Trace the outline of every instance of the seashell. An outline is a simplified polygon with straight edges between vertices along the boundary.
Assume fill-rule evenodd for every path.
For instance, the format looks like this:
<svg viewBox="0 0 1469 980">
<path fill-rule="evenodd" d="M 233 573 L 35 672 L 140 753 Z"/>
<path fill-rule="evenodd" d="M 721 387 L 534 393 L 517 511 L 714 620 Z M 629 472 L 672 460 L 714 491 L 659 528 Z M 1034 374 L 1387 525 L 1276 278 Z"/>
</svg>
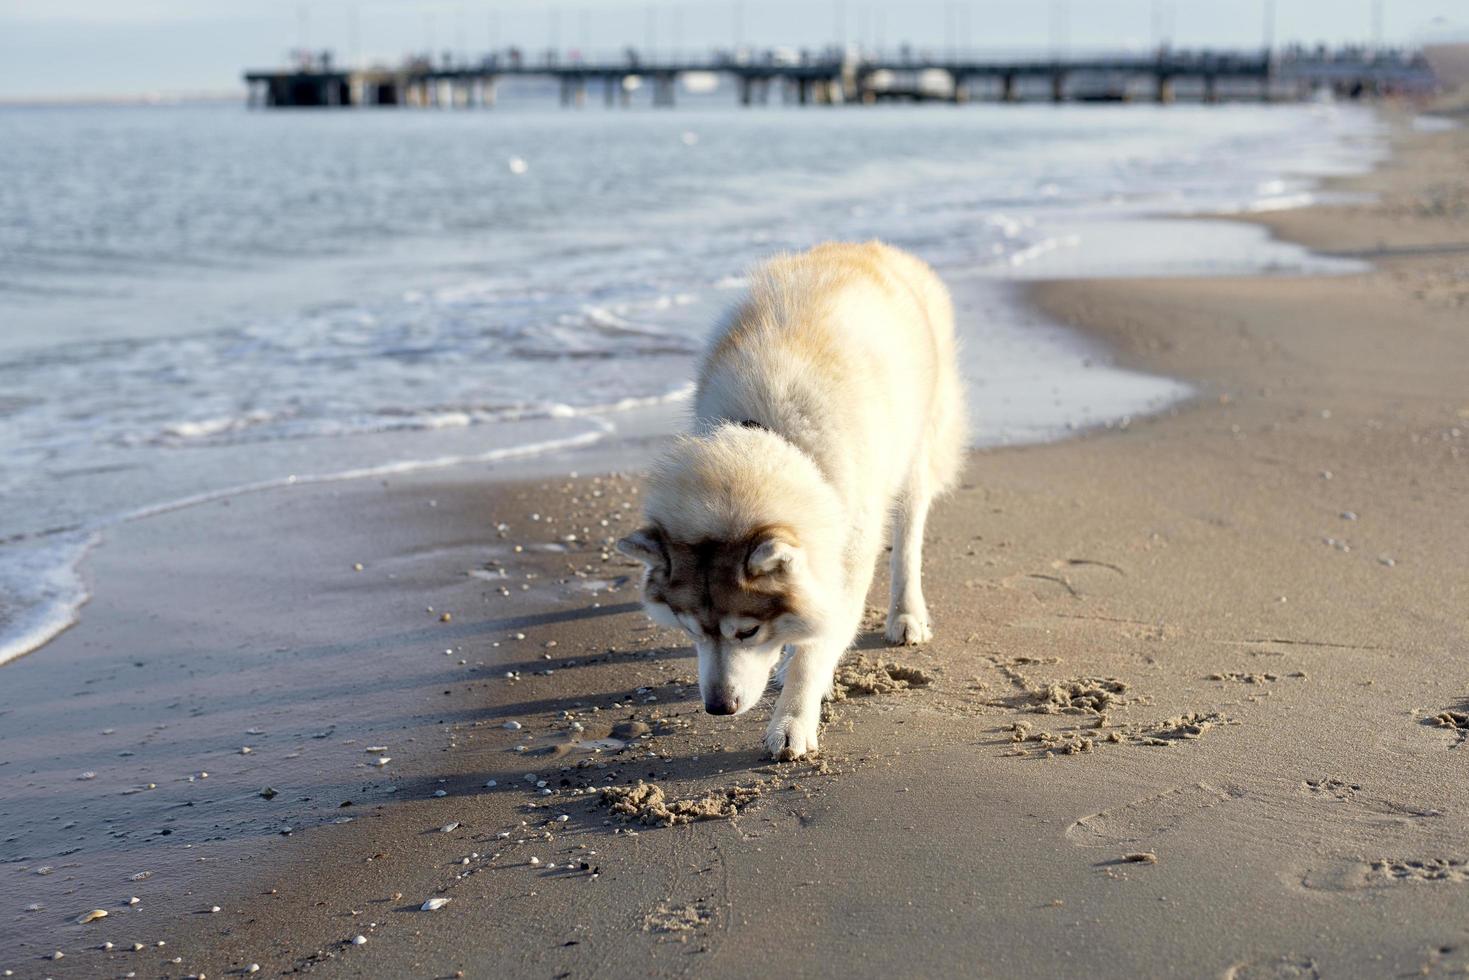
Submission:
<svg viewBox="0 0 1469 980">
<path fill-rule="evenodd" d="M 105 909 L 93 909 L 83 914 L 76 919 L 76 924 L 86 924 L 108 916 L 109 914 Z"/>
<path fill-rule="evenodd" d="M 429 899 L 422 904 L 421 911 L 435 911 L 442 908 L 449 903 L 450 898 L 437 897 Z"/>
</svg>

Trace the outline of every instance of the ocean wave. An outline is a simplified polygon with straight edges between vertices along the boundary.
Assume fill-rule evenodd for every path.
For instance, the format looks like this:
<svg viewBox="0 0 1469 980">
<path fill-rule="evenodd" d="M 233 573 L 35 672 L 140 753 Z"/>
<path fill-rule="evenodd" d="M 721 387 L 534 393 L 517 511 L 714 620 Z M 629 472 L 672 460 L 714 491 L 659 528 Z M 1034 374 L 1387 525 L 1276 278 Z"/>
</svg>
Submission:
<svg viewBox="0 0 1469 980">
<path fill-rule="evenodd" d="M 80 571 L 81 562 L 102 537 L 98 531 L 73 531 L 18 545 L 0 546 L 0 645 L 0 665 L 39 648 L 76 623 L 81 609 L 90 596 Z"/>
<path fill-rule="evenodd" d="M 148 432 L 125 433 L 118 440 L 126 446 L 213 447 L 268 440 L 320 438 L 390 432 L 440 430 L 512 422 L 596 416 L 685 401 L 692 397 L 693 382 L 684 382 L 661 394 L 645 396 L 627 396 L 600 403 L 580 404 L 553 402 L 507 405 L 433 405 L 409 408 L 386 407 L 351 419 L 317 419 L 283 430 L 279 424 L 298 420 L 294 412 L 251 412 L 242 416 L 168 422 Z"/>
<path fill-rule="evenodd" d="M 227 487 L 150 504 L 91 522 L 88 527 L 19 537 L 0 547 L 0 644 L 0 665 L 41 648 L 78 621 L 80 610 L 90 598 L 80 567 L 89 552 L 101 542 L 108 530 L 124 524 L 212 502 L 272 490 L 316 484 L 403 475 L 428 470 L 522 459 L 554 452 L 586 448 L 602 441 L 614 430 L 609 422 L 592 418 L 590 429 L 573 435 L 496 448 L 482 452 L 409 459 L 321 473 L 296 474 Z"/>
</svg>

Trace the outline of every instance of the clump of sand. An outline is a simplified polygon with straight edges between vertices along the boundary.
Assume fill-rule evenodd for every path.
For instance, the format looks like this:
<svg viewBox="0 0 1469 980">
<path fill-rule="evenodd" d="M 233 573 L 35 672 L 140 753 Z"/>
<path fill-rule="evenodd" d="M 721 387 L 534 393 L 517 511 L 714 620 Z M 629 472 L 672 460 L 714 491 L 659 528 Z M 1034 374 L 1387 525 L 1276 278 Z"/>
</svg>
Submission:
<svg viewBox="0 0 1469 980">
<path fill-rule="evenodd" d="M 1081 677 L 1048 684 L 1032 691 L 1033 712 L 1045 714 L 1086 714 L 1103 715 L 1107 709 L 1126 704 L 1127 700 L 1124 696 L 1130 686 L 1115 678 Z"/>
<path fill-rule="evenodd" d="M 686 933 L 697 929 L 709 922 L 713 913 L 707 908 L 697 905 L 688 905 L 672 907 L 665 903 L 644 917 L 643 928 L 645 932 L 666 933 Z"/>
<path fill-rule="evenodd" d="M 1469 740 L 1469 705 L 1462 705 L 1455 708 L 1447 709 L 1424 719 L 1423 723 L 1445 729 L 1455 737 L 1454 747 L 1456 748 Z"/>
<path fill-rule="evenodd" d="M 1461 882 L 1469 881 L 1469 862 L 1460 859 L 1444 858 L 1429 858 L 1405 860 L 1382 859 L 1372 862 L 1372 870 L 1378 874 L 1397 880 L 1448 881 Z"/>
<path fill-rule="evenodd" d="M 1180 741 L 1197 739 L 1214 727 L 1233 723 L 1218 712 L 1206 713 L 1191 712 L 1146 725 L 1127 725 L 1098 730 L 1036 730 L 1029 721 L 1015 721 L 1009 728 L 1011 741 L 1015 744 L 1009 755 L 1052 757 L 1056 755 L 1073 755 L 1090 754 L 1103 744 L 1132 744 L 1154 746 L 1168 746 Z M 1098 726 L 1105 724 L 1105 715 L 1098 715 Z"/>
<path fill-rule="evenodd" d="M 1432 723 L 1440 727 L 1447 728 L 1462 732 L 1469 732 L 1469 711 L 1446 710 L 1432 717 Z"/>
<path fill-rule="evenodd" d="M 1076 731 L 1033 731 L 1029 722 L 1015 722 L 1011 729 L 1011 740 L 1016 743 L 1032 743 L 1037 753 L 1046 756 L 1057 754 L 1074 755 L 1093 752 L 1097 740 L 1093 737 Z M 1024 750 L 1017 750 L 1014 754 L 1025 755 Z"/>
<path fill-rule="evenodd" d="M 1135 734 L 1135 740 L 1146 745 L 1171 745 L 1178 741 L 1197 739 L 1213 727 L 1229 723 L 1228 719 L 1218 712 L 1201 713 L 1197 712 L 1188 712 L 1144 727 Z"/>
<path fill-rule="evenodd" d="M 660 785 L 639 781 L 635 786 L 607 787 L 601 791 L 600 801 L 615 813 L 651 826 L 669 826 L 703 820 L 731 818 L 764 793 L 761 786 L 742 787 L 736 786 L 710 792 L 701 797 L 670 801 Z"/>
<path fill-rule="evenodd" d="M 1208 680 L 1219 681 L 1232 681 L 1249 684 L 1261 684 L 1273 682 L 1279 679 L 1277 674 L 1271 673 L 1221 672 L 1208 675 Z"/>
<path fill-rule="evenodd" d="M 1089 715 L 1102 719 L 1098 726 L 1105 724 L 1108 710 L 1136 702 L 1137 698 L 1127 696 L 1131 685 L 1114 677 L 1085 676 L 1035 683 L 1018 668 L 1061 662 L 1058 658 L 1015 657 L 1003 658 L 991 656 L 990 659 L 1016 690 L 1010 695 L 985 702 L 993 706 L 1024 710 L 1040 714 L 1070 714 Z"/>
<path fill-rule="evenodd" d="M 834 680 L 832 700 L 840 702 L 858 696 L 885 694 L 931 684 L 935 677 L 918 667 L 878 659 L 874 661 L 859 656 L 842 664 L 838 669 Z"/>
</svg>

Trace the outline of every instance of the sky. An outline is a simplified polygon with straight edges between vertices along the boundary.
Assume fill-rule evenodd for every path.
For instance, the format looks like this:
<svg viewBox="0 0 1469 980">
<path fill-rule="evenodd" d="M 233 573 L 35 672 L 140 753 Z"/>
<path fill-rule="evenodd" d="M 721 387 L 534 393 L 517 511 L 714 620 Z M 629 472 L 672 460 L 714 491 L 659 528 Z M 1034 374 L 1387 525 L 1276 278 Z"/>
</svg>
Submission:
<svg viewBox="0 0 1469 980">
<path fill-rule="evenodd" d="M 1469 4 L 1464 0 L 886 0 L 510 0 L 0 0 L 0 99 L 239 92 L 241 70 L 285 65 L 293 48 L 334 49 L 339 62 L 367 60 L 395 62 L 408 51 L 449 50 L 475 56 L 491 47 L 516 44 L 527 50 L 617 51 L 628 45 L 695 51 L 741 43 L 764 47 L 821 47 L 836 41 L 893 47 L 906 40 L 916 47 L 1045 50 L 1145 49 L 1164 39 L 1176 47 L 1259 48 L 1271 19 L 1275 42 L 1371 43 L 1378 36 L 1389 45 L 1441 38 L 1469 41 Z"/>
</svg>

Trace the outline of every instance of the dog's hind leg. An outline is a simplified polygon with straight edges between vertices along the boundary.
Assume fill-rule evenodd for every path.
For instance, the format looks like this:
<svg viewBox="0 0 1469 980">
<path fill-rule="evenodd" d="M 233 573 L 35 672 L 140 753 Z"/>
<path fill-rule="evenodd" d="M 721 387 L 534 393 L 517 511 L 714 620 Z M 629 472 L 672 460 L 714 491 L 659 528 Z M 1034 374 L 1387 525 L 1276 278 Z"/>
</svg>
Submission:
<svg viewBox="0 0 1469 980">
<path fill-rule="evenodd" d="M 914 645 L 927 642 L 933 637 L 921 584 L 923 539 L 927 517 L 933 495 L 929 490 L 926 479 L 920 477 L 913 480 L 909 489 L 899 500 L 893 531 L 890 604 L 886 624 L 885 637 L 891 644 Z"/>
</svg>

